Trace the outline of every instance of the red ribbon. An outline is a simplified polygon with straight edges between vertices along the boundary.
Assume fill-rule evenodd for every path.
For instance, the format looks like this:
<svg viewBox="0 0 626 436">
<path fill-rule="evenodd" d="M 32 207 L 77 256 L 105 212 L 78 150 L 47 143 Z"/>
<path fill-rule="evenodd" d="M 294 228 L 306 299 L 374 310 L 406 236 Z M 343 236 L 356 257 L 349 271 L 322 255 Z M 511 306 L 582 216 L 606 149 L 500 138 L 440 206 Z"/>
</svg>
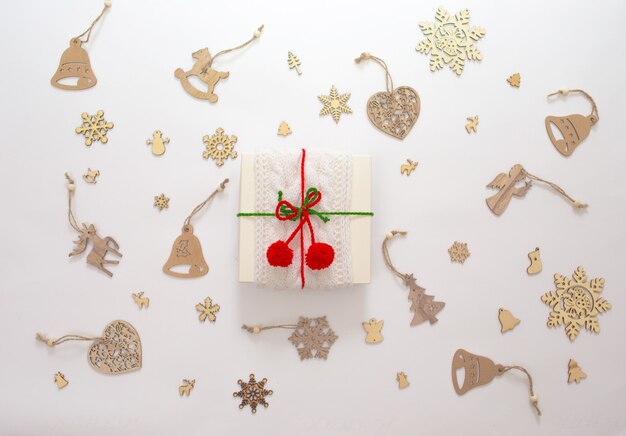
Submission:
<svg viewBox="0 0 626 436">
<path fill-rule="evenodd" d="M 313 227 L 310 218 L 309 209 L 316 205 L 321 201 L 322 195 L 321 191 L 308 191 L 305 196 L 305 166 L 306 150 L 302 148 L 302 154 L 300 174 L 301 184 L 301 202 L 302 206 L 299 209 L 295 207 L 287 200 L 282 200 L 276 205 L 275 216 L 281 221 L 291 220 L 299 216 L 299 224 L 284 243 L 289 244 L 299 232 L 300 236 L 300 250 L 301 254 L 300 271 L 302 289 L 305 285 L 304 264 L 304 233 L 303 228 L 305 224 L 308 226 L 311 237 L 311 244 L 315 243 L 315 237 Z M 291 213 L 281 215 L 281 207 L 287 207 Z"/>
</svg>

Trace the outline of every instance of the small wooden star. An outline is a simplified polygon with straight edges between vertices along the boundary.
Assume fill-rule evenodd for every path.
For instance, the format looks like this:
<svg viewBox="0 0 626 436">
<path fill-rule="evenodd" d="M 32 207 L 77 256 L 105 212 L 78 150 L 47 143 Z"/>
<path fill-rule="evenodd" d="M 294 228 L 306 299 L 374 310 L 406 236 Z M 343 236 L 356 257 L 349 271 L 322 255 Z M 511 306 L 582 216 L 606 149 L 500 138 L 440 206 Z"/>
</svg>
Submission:
<svg viewBox="0 0 626 436">
<path fill-rule="evenodd" d="M 171 200 L 162 193 L 161 195 L 157 196 L 154 197 L 154 202 L 153 206 L 156 207 L 161 211 L 165 208 L 169 208 L 169 200 Z"/>
<path fill-rule="evenodd" d="M 214 322 L 216 319 L 215 313 L 220 310 L 220 306 L 216 304 L 214 306 L 210 297 L 206 297 L 203 304 L 199 302 L 196 306 L 196 310 L 200 312 L 199 319 L 203 322 L 207 320 L 207 319 Z"/>
<path fill-rule="evenodd" d="M 332 85 L 329 96 L 322 95 L 317 97 L 324 106 L 320 112 L 320 116 L 331 114 L 335 122 L 338 123 L 342 113 L 351 114 L 353 110 L 346 104 L 352 94 L 348 93 L 340 95 L 334 85 Z"/>
</svg>

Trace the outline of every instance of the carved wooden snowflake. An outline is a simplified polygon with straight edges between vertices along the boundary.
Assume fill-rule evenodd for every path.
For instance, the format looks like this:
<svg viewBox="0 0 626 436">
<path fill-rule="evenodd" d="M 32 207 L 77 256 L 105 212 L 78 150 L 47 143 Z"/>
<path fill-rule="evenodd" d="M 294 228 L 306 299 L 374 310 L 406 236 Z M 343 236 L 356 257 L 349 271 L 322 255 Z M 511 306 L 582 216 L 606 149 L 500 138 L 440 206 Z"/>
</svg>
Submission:
<svg viewBox="0 0 626 436">
<path fill-rule="evenodd" d="M 268 379 L 264 378 L 259 382 L 256 381 L 254 374 L 250 374 L 248 383 L 244 382 L 240 379 L 237 383 L 242 387 L 239 391 L 233 393 L 233 397 L 240 397 L 242 400 L 238 408 L 243 409 L 246 405 L 250 405 L 252 413 L 256 413 L 256 407 L 260 404 L 267 408 L 270 405 L 266 402 L 265 397 L 273 394 L 273 390 L 266 390 L 265 385 Z"/>
<path fill-rule="evenodd" d="M 220 310 L 220 306 L 217 304 L 213 305 L 211 297 L 206 297 L 203 304 L 199 302 L 196 306 L 196 310 L 200 313 L 199 317 L 200 321 L 204 321 L 208 320 L 213 322 L 217 319 L 215 313 Z"/>
<path fill-rule="evenodd" d="M 210 136 L 206 134 L 203 139 L 206 149 L 203 153 L 203 158 L 208 159 L 210 158 L 216 161 L 216 166 L 222 166 L 225 160 L 229 158 L 235 159 L 237 156 L 237 152 L 233 150 L 236 142 L 237 142 L 237 138 L 235 135 L 227 136 L 222 128 L 217 128 L 215 134 Z"/>
<path fill-rule="evenodd" d="M 604 288 L 604 278 L 598 278 L 588 281 L 584 267 L 578 266 L 570 279 L 559 274 L 554 274 L 555 291 L 548 292 L 541 297 L 542 301 L 552 309 L 548 317 L 547 326 L 554 327 L 565 326 L 565 332 L 570 341 L 574 341 L 580 332 L 582 327 L 594 333 L 599 333 L 600 327 L 597 315 L 611 309 L 611 304 L 599 296 Z"/>
<path fill-rule="evenodd" d="M 449 254 L 452 262 L 464 263 L 466 259 L 470 256 L 470 252 L 469 252 L 467 247 L 467 243 L 462 243 L 455 241 L 452 246 L 448 250 Z"/>
<path fill-rule="evenodd" d="M 171 200 L 162 193 L 161 195 L 157 196 L 154 197 L 154 202 L 153 206 L 156 207 L 161 211 L 165 208 L 169 208 L 169 200 Z"/>
<path fill-rule="evenodd" d="M 335 122 L 338 123 L 342 113 L 351 114 L 352 112 L 351 108 L 346 104 L 351 95 L 350 93 L 342 94 L 340 95 L 334 85 L 332 85 L 329 96 L 322 95 L 317 97 L 324 106 L 319 115 L 321 116 L 331 114 Z"/>
<path fill-rule="evenodd" d="M 297 349 L 300 356 L 301 360 L 313 358 L 327 359 L 329 351 L 332 345 L 338 338 L 330 327 L 325 317 L 311 318 L 300 317 L 296 329 L 288 339 Z"/>
<path fill-rule="evenodd" d="M 486 33 L 485 29 L 478 27 L 469 27 L 470 13 L 465 9 L 452 16 L 443 7 L 439 7 L 435 15 L 435 23 L 421 22 L 419 26 L 426 38 L 420 42 L 416 48 L 418 52 L 425 54 L 431 54 L 430 65 L 430 71 L 436 71 L 442 69 L 446 63 L 457 75 L 462 74 L 466 60 L 482 61 L 482 54 L 474 43 L 482 38 Z"/>
<path fill-rule="evenodd" d="M 104 144 L 108 142 L 106 135 L 110 129 L 114 128 L 114 124 L 105 120 L 103 111 L 99 110 L 94 116 L 90 116 L 85 112 L 81 114 L 82 121 L 82 125 L 76 128 L 75 130 L 77 134 L 82 134 L 85 138 L 85 145 L 89 146 L 94 142 L 100 141 Z"/>
</svg>

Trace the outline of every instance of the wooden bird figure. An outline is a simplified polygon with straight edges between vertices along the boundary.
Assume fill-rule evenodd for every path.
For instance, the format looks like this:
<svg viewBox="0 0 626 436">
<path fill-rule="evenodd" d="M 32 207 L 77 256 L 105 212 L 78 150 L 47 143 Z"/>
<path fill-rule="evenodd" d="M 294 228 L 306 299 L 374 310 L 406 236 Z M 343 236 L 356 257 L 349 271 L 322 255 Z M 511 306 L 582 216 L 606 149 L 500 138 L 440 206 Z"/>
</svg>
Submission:
<svg viewBox="0 0 626 436">
<path fill-rule="evenodd" d="M 510 311 L 502 308 L 500 308 L 498 312 L 498 318 L 501 325 L 501 333 L 504 333 L 515 328 L 520 322 L 520 320 L 514 317 Z"/>
<path fill-rule="evenodd" d="M 578 384 L 580 381 L 587 378 L 587 376 L 578 365 L 577 361 L 570 359 L 568 363 L 568 384 L 575 382 Z"/>
<path fill-rule="evenodd" d="M 381 330 L 384 324 L 384 320 L 378 321 L 374 318 L 372 318 L 367 322 L 363 322 L 362 325 L 367 334 L 365 339 L 366 343 L 381 343 L 384 339 L 381 333 Z"/>
<path fill-rule="evenodd" d="M 511 169 L 508 174 L 502 173 L 498 174 L 491 183 L 486 186 L 490 188 L 499 189 L 499 192 L 485 200 L 490 210 L 497 215 L 501 215 L 506 209 L 513 195 L 520 197 L 524 196 L 530 187 L 532 182 L 526 180 L 526 171 L 520 164 L 516 164 Z M 521 181 L 525 182 L 524 186 L 516 187 L 516 184 Z"/>
</svg>

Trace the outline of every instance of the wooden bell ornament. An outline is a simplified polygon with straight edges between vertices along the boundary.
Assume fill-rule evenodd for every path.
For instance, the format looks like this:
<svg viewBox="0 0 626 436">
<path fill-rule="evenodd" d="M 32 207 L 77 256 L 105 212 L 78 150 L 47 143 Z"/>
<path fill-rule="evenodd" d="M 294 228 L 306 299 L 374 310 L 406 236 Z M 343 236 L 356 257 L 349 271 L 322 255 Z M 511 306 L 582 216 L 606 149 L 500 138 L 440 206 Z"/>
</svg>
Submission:
<svg viewBox="0 0 626 436">
<path fill-rule="evenodd" d="M 87 51 L 81 46 L 89 41 L 91 32 L 94 26 L 111 6 L 111 0 L 106 0 L 102 11 L 86 31 L 70 40 L 69 47 L 63 52 L 57 69 L 51 80 L 51 85 L 59 89 L 70 90 L 82 90 L 90 88 L 96 85 L 97 81 L 96 77 L 92 69 Z M 71 84 L 65 83 L 74 79 L 76 82 Z M 86 39 L 80 39 L 86 35 Z"/>
<path fill-rule="evenodd" d="M 171 276 L 182 278 L 190 278 L 203 276 L 208 273 L 209 268 L 203 256 L 201 245 L 199 240 L 193 233 L 193 227 L 190 223 L 192 217 L 202 209 L 205 205 L 209 203 L 216 194 L 223 191 L 229 180 L 225 179 L 211 195 L 204 201 L 195 207 L 191 213 L 186 219 L 183 226 L 181 235 L 177 237 L 173 244 L 169 258 L 162 268 L 163 272 Z M 174 267 L 187 267 L 187 272 L 181 272 L 173 270 Z"/>
<path fill-rule="evenodd" d="M 483 356 L 473 354 L 463 349 L 458 349 L 453 356 L 451 371 L 453 387 L 458 395 L 463 395 L 473 388 L 490 383 L 496 376 L 500 376 L 509 370 L 516 369 L 523 372 L 527 375 L 529 381 L 530 401 L 536 412 L 540 416 L 541 412 L 538 406 L 538 398 L 534 391 L 532 378 L 526 369 L 520 366 L 504 366 L 499 364 L 495 364 L 491 359 Z M 458 373 L 464 369 L 464 378 L 461 386 L 457 380 Z"/>
<path fill-rule="evenodd" d="M 566 96 L 571 93 L 579 93 L 586 97 L 592 104 L 592 112 L 587 116 L 579 114 L 573 114 L 561 117 L 557 116 L 546 116 L 545 123 L 548 135 L 552 143 L 559 152 L 566 157 L 571 155 L 579 144 L 589 135 L 592 126 L 598 122 L 599 117 L 596 103 L 590 95 L 581 89 L 575 89 L 571 90 L 563 89 L 548 95 L 548 98 L 553 96 L 560 95 Z M 557 138 L 554 134 L 553 127 L 560 133 L 561 138 Z"/>
</svg>

